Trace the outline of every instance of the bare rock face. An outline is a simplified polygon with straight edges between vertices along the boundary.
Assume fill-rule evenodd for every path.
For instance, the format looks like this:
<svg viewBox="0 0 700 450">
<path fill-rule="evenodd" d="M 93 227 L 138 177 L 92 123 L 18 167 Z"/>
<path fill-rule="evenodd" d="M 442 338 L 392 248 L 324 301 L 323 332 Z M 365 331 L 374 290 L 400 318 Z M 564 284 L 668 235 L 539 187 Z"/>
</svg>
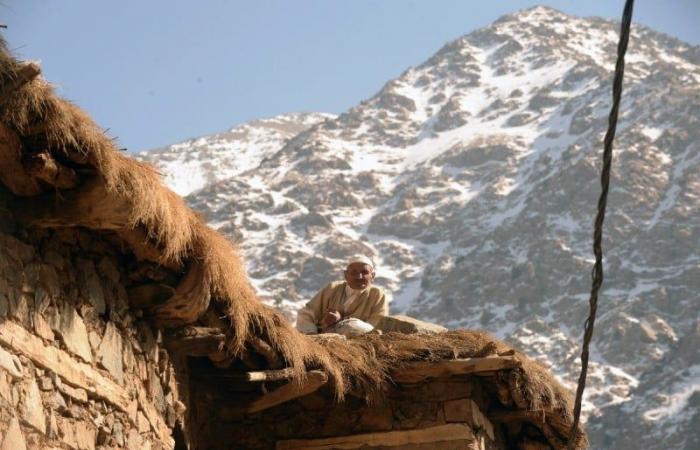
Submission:
<svg viewBox="0 0 700 450">
<path fill-rule="evenodd" d="M 491 25 L 450 42 L 431 58 L 390 81 L 377 94 L 345 112 L 264 149 L 265 161 L 188 191 L 188 202 L 241 244 L 257 291 L 271 304 L 292 314 L 315 292 L 342 272 L 345 257 L 359 250 L 375 258 L 378 284 L 393 295 L 392 311 L 448 326 L 482 329 L 508 341 L 554 369 L 564 383 L 574 386 L 580 369 L 576 361 L 590 286 L 592 224 L 599 192 L 601 138 L 606 128 L 619 22 L 572 17 L 549 8 L 537 7 L 506 16 Z M 615 144 L 613 181 L 604 233 L 606 275 L 584 408 L 593 438 L 592 448 L 687 448 L 696 448 L 698 367 L 700 359 L 688 343 L 695 334 L 700 286 L 700 147 L 700 63 L 697 48 L 637 25 L 631 37 L 625 75 L 624 106 Z M 238 148 L 255 146 L 260 137 L 242 136 L 225 151 L 214 145 L 215 135 L 143 156 L 157 163 L 169 177 L 180 177 L 194 166 L 234 167 Z M 190 180 L 208 172 L 202 168 Z"/>
</svg>

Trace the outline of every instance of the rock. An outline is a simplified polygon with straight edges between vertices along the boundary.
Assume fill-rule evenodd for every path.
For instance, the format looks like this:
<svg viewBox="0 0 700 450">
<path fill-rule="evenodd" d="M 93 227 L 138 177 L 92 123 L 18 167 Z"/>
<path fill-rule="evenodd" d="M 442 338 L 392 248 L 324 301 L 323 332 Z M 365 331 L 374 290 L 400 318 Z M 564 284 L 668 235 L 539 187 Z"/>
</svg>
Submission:
<svg viewBox="0 0 700 450">
<path fill-rule="evenodd" d="M 61 337 L 68 350 L 75 354 L 88 363 L 92 363 L 92 355 L 88 338 L 87 330 L 83 321 L 72 306 L 65 303 L 58 314 L 54 313 L 51 319 L 51 326 Z"/>
<path fill-rule="evenodd" d="M 82 259 L 77 262 L 78 270 L 81 271 L 83 284 L 81 286 L 81 290 L 95 309 L 100 314 L 104 314 L 106 307 L 104 294 L 102 284 L 92 261 Z"/>
<path fill-rule="evenodd" d="M 98 431 L 97 435 L 96 440 L 97 445 L 105 445 L 109 436 L 109 431 L 105 427 L 101 427 Z"/>
<path fill-rule="evenodd" d="M 39 388 L 43 391 L 48 391 L 53 389 L 53 383 L 50 376 L 44 376 L 40 378 L 39 383 Z"/>
<path fill-rule="evenodd" d="M 447 331 L 447 328 L 439 325 L 423 321 L 407 316 L 401 315 L 385 316 L 377 327 L 379 329 L 386 332 L 417 333 L 439 333 Z"/>
<path fill-rule="evenodd" d="M 123 425 L 119 422 L 115 422 L 112 428 L 112 435 L 115 442 L 119 447 L 123 447 L 125 439 L 124 438 L 124 434 Z M 131 437 L 133 432 L 138 440 L 138 433 L 135 429 L 131 429 L 129 435 L 129 445 L 127 445 L 127 448 L 138 448 L 138 446 L 133 446 Z"/>
<path fill-rule="evenodd" d="M 44 412 L 44 408 L 39 388 L 35 380 L 31 379 L 23 388 L 23 394 L 24 400 L 20 409 L 21 418 L 26 423 L 42 433 L 45 433 L 46 429 L 46 418 Z"/>
<path fill-rule="evenodd" d="M 0 399 L 3 400 L 8 404 L 12 405 L 12 386 L 10 380 L 10 376 L 5 373 L 7 372 L 0 371 Z M 0 405 L 4 404 L 0 401 Z"/>
<path fill-rule="evenodd" d="M 21 292 L 9 298 L 9 312 L 11 317 L 15 319 L 24 326 L 28 328 L 29 322 L 29 297 L 33 293 Z"/>
<path fill-rule="evenodd" d="M 45 403 L 47 407 L 58 412 L 62 414 L 67 411 L 67 405 L 63 397 L 60 392 L 54 391 L 52 395 L 47 398 Z"/>
<path fill-rule="evenodd" d="M 52 439 L 56 439 L 58 436 L 58 427 L 56 418 L 55 414 L 51 413 L 49 416 L 48 424 L 46 434 L 48 438 Z"/>
<path fill-rule="evenodd" d="M 61 280 L 55 268 L 48 264 L 43 264 L 39 266 L 39 283 L 41 285 L 37 287 L 37 298 L 42 298 L 44 303 L 44 307 L 48 304 L 47 300 L 57 300 L 61 295 Z M 46 290 L 45 292 L 39 292 L 41 287 L 41 291 Z M 38 311 L 43 312 L 43 308 Z"/>
<path fill-rule="evenodd" d="M 124 345 L 123 350 L 122 361 L 125 369 L 129 372 L 133 372 L 133 370 L 136 365 L 136 361 L 131 345 Z"/>
<path fill-rule="evenodd" d="M 32 260 L 34 256 L 34 248 L 30 245 L 26 244 L 11 236 L 3 233 L 1 244 L 7 255 L 16 261 L 26 264 Z"/>
<path fill-rule="evenodd" d="M 108 321 L 103 338 L 98 350 L 97 359 L 100 365 L 107 369 L 120 383 L 123 382 L 123 345 L 121 335 L 112 323 Z"/>
<path fill-rule="evenodd" d="M 93 352 L 97 352 L 99 348 L 99 346 L 101 342 L 101 338 L 99 334 L 98 333 L 94 331 L 90 331 L 88 334 L 89 341 Z"/>
<path fill-rule="evenodd" d="M 77 450 L 94 450 L 97 437 L 97 431 L 95 427 L 84 421 L 75 421 L 61 417 L 56 420 L 58 420 L 59 431 L 61 440 L 63 442 L 71 448 Z"/>
<path fill-rule="evenodd" d="M 53 341 L 55 337 L 53 332 L 50 326 L 41 314 L 35 313 L 33 317 L 34 329 L 37 335 L 48 341 Z"/>
<path fill-rule="evenodd" d="M 132 400 L 128 407 L 128 409 L 127 413 L 129 417 L 133 422 L 137 421 L 138 406 L 138 402 L 136 399 Z"/>
<path fill-rule="evenodd" d="M 4 369 L 12 378 L 18 379 L 22 377 L 22 371 L 23 367 L 18 357 L 9 353 L 0 346 L 0 369 Z"/>
<path fill-rule="evenodd" d="M 150 429 L 150 424 L 147 419 L 145 415 L 140 411 L 137 414 L 137 421 L 139 433 L 145 433 L 149 431 Z"/>
<path fill-rule="evenodd" d="M 129 432 L 127 440 L 127 448 L 132 449 L 141 448 L 140 443 L 141 445 L 141 440 L 138 431 L 132 428 Z M 124 438 L 122 434 L 121 445 L 123 445 Z"/>
<path fill-rule="evenodd" d="M 84 389 L 79 388 L 75 388 L 63 383 L 58 386 L 58 390 L 62 393 L 68 396 L 74 400 L 85 404 L 88 400 L 87 393 Z"/>
<path fill-rule="evenodd" d="M 9 291 L 9 287 L 8 289 L 2 289 L 2 293 L 0 293 L 0 317 L 6 317 L 9 311 L 9 302 L 8 298 L 3 293 Z M 0 289 L 3 287 L 2 284 L 4 281 L 1 277 L 0 279 Z"/>
<path fill-rule="evenodd" d="M 75 436 L 76 440 L 77 448 L 81 450 L 94 450 L 97 437 L 97 431 L 92 425 L 83 422 L 77 425 L 75 429 Z"/>
<path fill-rule="evenodd" d="M 13 417 L 8 428 L 4 434 L 4 438 L 0 447 L 0 450 L 26 450 L 26 443 L 17 418 Z"/>
<path fill-rule="evenodd" d="M 149 396 L 151 400 L 159 412 L 162 413 L 165 411 L 165 398 L 163 389 L 159 378 L 155 370 L 153 368 L 149 371 L 148 380 L 148 390 Z"/>
</svg>

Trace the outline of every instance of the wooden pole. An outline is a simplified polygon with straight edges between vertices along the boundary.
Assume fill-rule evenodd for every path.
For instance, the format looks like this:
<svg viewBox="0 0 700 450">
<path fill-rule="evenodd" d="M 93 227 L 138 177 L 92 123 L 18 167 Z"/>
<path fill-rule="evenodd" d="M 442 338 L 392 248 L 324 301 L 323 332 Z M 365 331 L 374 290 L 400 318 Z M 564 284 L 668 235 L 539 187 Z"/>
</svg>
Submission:
<svg viewBox="0 0 700 450">
<path fill-rule="evenodd" d="M 475 358 L 437 361 L 433 362 L 429 361 L 412 362 L 391 371 L 391 378 L 394 382 L 401 383 L 415 383 L 430 378 L 449 377 L 449 376 L 465 374 L 475 374 L 515 368 L 520 367 L 520 362 L 513 357 L 509 356 L 497 357 Z"/>
<path fill-rule="evenodd" d="M 272 391 L 267 393 L 249 405 L 248 409 L 248 413 L 256 413 L 272 407 L 309 394 L 317 390 L 328 382 L 328 377 L 326 373 L 322 371 L 314 370 L 307 373 L 305 378 L 299 381 L 295 380 L 288 383 Z"/>
</svg>

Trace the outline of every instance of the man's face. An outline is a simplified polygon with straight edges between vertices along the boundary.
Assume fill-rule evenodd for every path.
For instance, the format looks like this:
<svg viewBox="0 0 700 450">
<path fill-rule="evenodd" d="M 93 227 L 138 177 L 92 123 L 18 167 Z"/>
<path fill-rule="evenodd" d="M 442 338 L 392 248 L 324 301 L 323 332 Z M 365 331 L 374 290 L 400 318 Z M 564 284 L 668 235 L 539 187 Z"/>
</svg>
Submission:
<svg viewBox="0 0 700 450">
<path fill-rule="evenodd" d="M 344 273 L 345 279 L 350 287 L 350 288 L 360 290 L 364 289 L 369 286 L 370 286 L 374 278 L 374 273 L 372 269 L 369 265 L 358 262 L 348 265 Z"/>
</svg>

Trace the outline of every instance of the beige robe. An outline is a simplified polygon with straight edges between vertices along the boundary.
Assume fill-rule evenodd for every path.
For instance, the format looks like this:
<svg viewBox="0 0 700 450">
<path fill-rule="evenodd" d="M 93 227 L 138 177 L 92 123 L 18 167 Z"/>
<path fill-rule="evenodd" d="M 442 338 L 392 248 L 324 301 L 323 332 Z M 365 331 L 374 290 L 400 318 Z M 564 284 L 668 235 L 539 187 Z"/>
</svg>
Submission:
<svg viewBox="0 0 700 450">
<path fill-rule="evenodd" d="M 348 284 L 344 281 L 337 281 L 329 284 L 320 291 L 299 311 L 297 321 L 297 329 L 304 333 L 317 333 L 320 321 L 328 310 L 335 310 L 341 313 L 343 319 L 351 317 L 359 319 L 374 326 L 378 325 L 382 317 L 388 315 L 388 302 L 385 294 L 382 289 L 374 286 L 368 287 L 349 303 L 342 304 L 345 297 L 345 289 Z"/>
</svg>

